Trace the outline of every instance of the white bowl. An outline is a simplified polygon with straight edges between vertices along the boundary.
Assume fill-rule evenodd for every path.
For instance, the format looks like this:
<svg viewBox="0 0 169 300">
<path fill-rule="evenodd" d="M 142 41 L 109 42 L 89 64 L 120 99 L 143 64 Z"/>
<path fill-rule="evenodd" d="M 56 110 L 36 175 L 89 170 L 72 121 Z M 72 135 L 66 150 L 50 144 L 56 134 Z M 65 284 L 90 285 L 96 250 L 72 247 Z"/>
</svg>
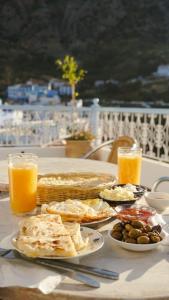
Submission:
<svg viewBox="0 0 169 300">
<path fill-rule="evenodd" d="M 161 244 L 162 244 L 166 236 L 164 232 L 162 231 L 160 234 L 160 236 L 164 239 L 157 243 L 145 244 L 138 244 L 128 243 L 121 241 L 118 240 L 112 237 L 111 232 L 112 234 L 112 230 L 111 229 L 108 233 L 109 241 L 110 241 L 112 245 L 116 245 L 128 250 L 139 252 L 142 252 L 152 250 L 156 248 Z"/>
<path fill-rule="evenodd" d="M 167 208 L 168 206 L 169 208 L 169 193 L 161 192 L 146 192 L 144 196 L 146 201 L 150 206 L 160 210 L 163 210 Z"/>
</svg>

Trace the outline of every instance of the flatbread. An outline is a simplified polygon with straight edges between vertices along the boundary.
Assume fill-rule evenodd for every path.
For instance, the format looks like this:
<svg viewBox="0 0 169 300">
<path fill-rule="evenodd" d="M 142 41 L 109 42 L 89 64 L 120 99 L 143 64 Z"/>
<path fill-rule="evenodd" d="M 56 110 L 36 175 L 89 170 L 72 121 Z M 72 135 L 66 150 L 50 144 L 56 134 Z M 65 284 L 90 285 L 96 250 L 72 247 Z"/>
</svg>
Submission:
<svg viewBox="0 0 169 300">
<path fill-rule="evenodd" d="M 64 225 L 59 215 L 41 214 L 42 215 L 32 216 L 24 219 L 20 224 L 19 233 L 16 239 L 15 243 L 17 248 L 23 253 L 28 256 L 35 257 L 39 257 L 65 256 L 69 257 L 77 255 L 77 250 L 84 248 L 87 244 L 87 240 L 84 241 L 81 235 L 80 229 L 80 225 L 75 223 L 70 224 L 68 223 Z"/>
<path fill-rule="evenodd" d="M 16 245 L 19 250 L 24 254 L 27 256 L 34 257 L 54 257 L 58 256 L 71 257 L 77 255 L 77 252 L 70 236 L 68 235 L 66 236 L 59 236 L 54 239 L 44 239 L 27 236 L 19 236 L 16 240 Z"/>
<path fill-rule="evenodd" d="M 75 246 L 76 250 L 80 250 L 86 248 L 87 244 L 88 244 L 89 238 L 83 239 L 80 231 L 80 224 L 76 223 L 64 223 L 64 225 L 66 229 L 69 233 Z"/>
</svg>

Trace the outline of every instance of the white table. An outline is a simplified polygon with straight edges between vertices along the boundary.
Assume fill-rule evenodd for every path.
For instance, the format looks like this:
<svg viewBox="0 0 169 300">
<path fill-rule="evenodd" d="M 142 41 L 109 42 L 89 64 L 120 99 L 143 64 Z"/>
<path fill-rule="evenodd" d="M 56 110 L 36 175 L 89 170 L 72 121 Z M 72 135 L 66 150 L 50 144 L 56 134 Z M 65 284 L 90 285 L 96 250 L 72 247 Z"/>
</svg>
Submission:
<svg viewBox="0 0 169 300">
<path fill-rule="evenodd" d="M 168 283 L 169 273 L 169 255 L 168 246 L 161 246 L 156 250 L 142 253 L 130 252 L 126 250 L 110 244 L 107 235 L 107 229 L 112 228 L 112 223 L 103 227 L 99 230 L 103 233 L 105 239 L 105 243 L 102 249 L 97 252 L 85 257 L 80 260 L 81 263 L 92 266 L 96 266 L 116 271 L 120 273 L 120 279 L 117 281 L 112 281 L 104 279 L 99 279 L 101 283 L 101 287 L 98 289 L 94 289 L 78 283 L 70 279 L 65 279 L 56 289 L 54 294 L 46 296 L 42 295 L 39 291 L 25 288 L 12 287 L 0 288 L 0 299 L 10 299 L 14 300 L 23 299 L 36 299 L 40 300 L 45 299 L 61 300 L 88 299 L 109 299 L 113 300 L 118 299 L 138 299 L 142 300 L 149 299 L 169 299 L 169 287 Z M 12 218 L 10 210 L 8 207 L 9 203 L 9 198 L 0 201 L 0 239 L 11 233 L 11 231 L 17 228 L 17 218 Z M 4 210 L 6 211 L 4 215 Z"/>
<path fill-rule="evenodd" d="M 149 252 L 139 253 L 127 251 L 116 246 L 112 246 L 109 242 L 107 235 L 107 229 L 112 227 L 112 223 L 100 229 L 105 238 L 105 243 L 102 249 L 95 253 L 86 257 L 82 258 L 80 262 L 84 264 L 105 268 L 116 271 L 120 273 L 120 279 L 117 281 L 112 281 L 100 279 L 101 285 L 100 289 L 93 289 L 81 284 L 79 284 L 69 279 L 65 279 L 56 289 L 56 292 L 51 295 L 42 295 L 38 290 L 14 287 L 10 288 L 0 288 L 0 298 L 7 300 L 8 299 L 16 300 L 21 299 L 36 299 L 40 300 L 45 299 L 69 300 L 84 299 L 138 299 L 169 299 L 169 286 L 168 282 L 169 274 L 169 246 L 161 246 L 156 250 Z M 77 159 L 64 159 L 44 158 L 39 160 L 39 164 L 40 172 L 45 172 L 78 171 L 90 171 L 110 173 L 116 175 L 116 166 L 107 163 L 101 162 Z M 14 220 L 11 215 L 10 209 L 6 210 L 5 217 L 0 206 L 0 237 L 2 237 L 9 233 L 17 226 L 16 219 Z M 7 180 L 7 175 L 6 170 L 7 166 L 7 162 L 1 162 L 0 165 L 1 175 L 1 179 Z M 9 200 L 8 198 L 0 202 L 0 205 L 8 205 Z"/>
</svg>

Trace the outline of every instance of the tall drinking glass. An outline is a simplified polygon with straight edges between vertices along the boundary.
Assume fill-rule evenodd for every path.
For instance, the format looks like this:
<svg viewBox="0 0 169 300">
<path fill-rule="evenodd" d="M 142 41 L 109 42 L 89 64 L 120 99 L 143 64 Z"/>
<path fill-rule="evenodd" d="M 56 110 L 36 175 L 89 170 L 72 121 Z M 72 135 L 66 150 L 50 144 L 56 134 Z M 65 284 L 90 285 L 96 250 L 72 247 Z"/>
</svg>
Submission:
<svg viewBox="0 0 169 300">
<path fill-rule="evenodd" d="M 20 153 L 16 154 L 9 154 L 8 167 L 9 181 L 10 199 L 10 203 L 13 213 L 17 214 L 21 214 L 30 212 L 34 210 L 36 206 L 37 177 L 38 170 L 37 163 L 37 156 L 31 153 Z"/>
<path fill-rule="evenodd" d="M 138 148 L 120 147 L 118 149 L 118 180 L 120 184 L 128 184 L 126 183 L 135 184 L 140 184 L 141 173 L 142 155 L 142 149 Z"/>
</svg>

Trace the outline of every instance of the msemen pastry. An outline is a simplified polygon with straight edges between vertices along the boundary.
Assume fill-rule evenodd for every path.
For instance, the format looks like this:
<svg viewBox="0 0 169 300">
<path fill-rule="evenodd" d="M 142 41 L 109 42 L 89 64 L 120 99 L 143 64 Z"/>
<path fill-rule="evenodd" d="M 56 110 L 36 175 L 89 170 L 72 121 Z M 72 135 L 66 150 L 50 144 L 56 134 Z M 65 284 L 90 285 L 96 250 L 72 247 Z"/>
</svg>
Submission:
<svg viewBox="0 0 169 300">
<path fill-rule="evenodd" d="M 42 215 L 32 216 L 27 218 L 20 223 L 19 233 L 17 237 L 15 242 L 15 246 L 24 254 L 28 256 L 35 257 L 44 257 L 63 256 L 67 257 L 76 256 L 78 250 L 83 248 L 87 246 L 88 239 L 84 241 L 81 235 L 80 228 L 80 224 L 70 224 L 70 229 L 68 223 L 64 226 L 61 219 L 60 215 L 56 215 L 40 214 Z"/>
<path fill-rule="evenodd" d="M 98 199 L 94 199 L 82 200 L 83 201 L 70 199 L 60 202 L 50 202 L 52 203 L 42 205 L 41 210 L 42 213 L 55 214 L 57 214 L 61 216 L 63 221 L 73 221 L 77 222 L 82 223 L 100 220 L 107 217 L 111 216 L 113 214 L 113 210 L 109 205 L 109 204 L 100 199 L 96 198 Z"/>
</svg>

